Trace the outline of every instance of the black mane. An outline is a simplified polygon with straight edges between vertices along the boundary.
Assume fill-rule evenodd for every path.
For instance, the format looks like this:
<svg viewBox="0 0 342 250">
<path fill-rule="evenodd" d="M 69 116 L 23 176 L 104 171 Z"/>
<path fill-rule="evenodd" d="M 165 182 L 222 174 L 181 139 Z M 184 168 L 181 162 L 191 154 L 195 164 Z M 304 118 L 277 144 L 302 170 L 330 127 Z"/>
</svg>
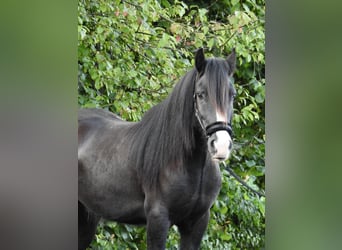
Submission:
<svg viewBox="0 0 342 250">
<path fill-rule="evenodd" d="M 182 166 L 184 162 L 191 157 L 195 149 L 195 145 L 203 147 L 206 153 L 207 144 L 196 145 L 195 138 L 196 128 L 200 128 L 194 114 L 194 88 L 198 74 L 196 69 L 192 69 L 177 83 L 172 92 L 163 102 L 155 106 L 146 112 L 141 121 L 135 124 L 129 132 L 129 136 L 133 141 L 131 151 L 131 162 L 135 165 L 142 183 L 150 187 L 155 186 L 158 182 L 160 169 L 166 167 L 178 167 Z M 206 65 L 203 74 L 208 78 L 208 92 L 210 100 L 224 113 L 229 103 L 230 84 L 227 81 L 230 69 L 226 60 L 222 59 L 211 58 L 206 60 Z"/>
</svg>

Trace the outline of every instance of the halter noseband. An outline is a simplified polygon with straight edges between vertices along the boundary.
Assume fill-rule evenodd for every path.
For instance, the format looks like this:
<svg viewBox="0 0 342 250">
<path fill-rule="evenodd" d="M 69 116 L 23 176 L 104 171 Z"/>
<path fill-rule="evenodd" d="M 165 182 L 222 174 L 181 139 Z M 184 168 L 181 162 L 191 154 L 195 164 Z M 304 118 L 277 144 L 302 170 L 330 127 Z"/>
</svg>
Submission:
<svg viewBox="0 0 342 250">
<path fill-rule="evenodd" d="M 224 130 L 228 132 L 231 137 L 232 135 L 232 129 L 230 124 L 228 123 L 218 121 L 208 125 L 206 128 L 206 133 L 209 137 L 214 133 L 221 130 Z"/>
</svg>

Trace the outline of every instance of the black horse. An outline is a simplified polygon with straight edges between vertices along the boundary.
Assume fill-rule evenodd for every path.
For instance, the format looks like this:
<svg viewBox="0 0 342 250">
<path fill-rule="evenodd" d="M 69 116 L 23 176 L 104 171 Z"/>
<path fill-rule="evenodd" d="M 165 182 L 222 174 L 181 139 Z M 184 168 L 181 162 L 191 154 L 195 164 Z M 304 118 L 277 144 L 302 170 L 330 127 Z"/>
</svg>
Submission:
<svg viewBox="0 0 342 250">
<path fill-rule="evenodd" d="M 167 99 L 150 109 L 144 116 L 141 121 L 136 123 L 124 121 L 119 117 L 107 111 L 96 109 L 84 109 L 79 111 L 78 149 L 79 197 L 78 205 L 79 249 L 85 249 L 92 240 L 100 218 L 136 225 L 146 224 L 148 249 L 164 249 L 169 228 L 173 225 L 177 226 L 181 235 L 180 250 L 199 249 L 202 237 L 207 227 L 210 209 L 219 192 L 221 184 L 221 177 L 218 162 L 228 158 L 232 148 L 231 129 L 231 121 L 233 113 L 233 98 L 236 93 L 231 81 L 236 62 L 235 49 L 226 59 L 212 58 L 206 59 L 202 48 L 196 52 L 195 67 L 181 79 Z"/>
</svg>

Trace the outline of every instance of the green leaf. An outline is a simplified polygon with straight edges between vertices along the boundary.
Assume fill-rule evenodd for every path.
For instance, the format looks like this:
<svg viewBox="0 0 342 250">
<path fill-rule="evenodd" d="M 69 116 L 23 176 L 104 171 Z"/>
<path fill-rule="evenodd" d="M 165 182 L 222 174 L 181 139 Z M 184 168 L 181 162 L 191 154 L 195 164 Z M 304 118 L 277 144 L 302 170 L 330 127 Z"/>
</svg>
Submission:
<svg viewBox="0 0 342 250">
<path fill-rule="evenodd" d="M 209 39 L 208 44 L 208 46 L 210 49 L 214 46 L 215 40 L 216 39 L 213 38 Z"/>
<path fill-rule="evenodd" d="M 232 6 L 237 5 L 235 4 L 239 3 L 239 0 L 231 0 L 231 2 Z"/>
<path fill-rule="evenodd" d="M 248 160 L 245 162 L 248 167 L 250 167 L 255 166 L 256 162 L 253 160 Z"/>
<path fill-rule="evenodd" d="M 225 241 L 228 241 L 232 239 L 232 236 L 231 235 L 227 233 L 224 233 L 220 235 L 220 238 Z"/>
<path fill-rule="evenodd" d="M 160 48 L 164 47 L 169 44 L 169 39 L 171 37 L 167 34 L 165 33 L 161 36 L 163 37 L 159 40 L 158 47 Z"/>
<path fill-rule="evenodd" d="M 206 9 L 200 9 L 198 10 L 199 14 L 199 19 L 200 17 L 201 22 L 205 22 L 207 20 L 206 15 L 206 13 L 209 11 Z"/>
<path fill-rule="evenodd" d="M 256 102 L 261 103 L 265 102 L 264 101 L 264 96 L 259 93 L 257 93 L 255 97 Z"/>
</svg>

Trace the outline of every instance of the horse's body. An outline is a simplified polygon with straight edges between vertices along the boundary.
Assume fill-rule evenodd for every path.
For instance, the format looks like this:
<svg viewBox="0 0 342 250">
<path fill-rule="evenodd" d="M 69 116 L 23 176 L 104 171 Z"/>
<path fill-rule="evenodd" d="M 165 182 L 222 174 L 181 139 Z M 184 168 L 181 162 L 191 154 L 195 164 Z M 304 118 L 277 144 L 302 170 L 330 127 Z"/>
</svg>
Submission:
<svg viewBox="0 0 342 250">
<path fill-rule="evenodd" d="M 193 98 L 194 94 L 201 90 L 201 84 L 196 85 L 205 74 L 205 60 L 200 51 L 196 58 L 196 68 L 183 77 L 172 93 L 165 101 L 149 110 L 140 122 L 136 123 L 127 122 L 107 111 L 95 109 L 79 110 L 79 147 L 78 151 L 79 165 L 79 249 L 85 249 L 93 238 L 98 220 L 102 218 L 123 223 L 147 225 L 147 241 L 148 249 L 164 249 L 168 230 L 171 225 L 177 225 L 181 236 L 181 249 L 198 249 L 209 219 L 209 210 L 218 194 L 221 184 L 221 178 L 218 164 L 218 160 L 228 157 L 229 152 L 220 153 L 221 149 L 212 148 L 218 143 L 218 132 L 223 132 L 228 139 L 227 128 L 219 128 L 208 137 L 202 125 L 208 126 L 212 123 L 217 123 L 216 116 L 207 111 L 213 111 L 213 105 L 209 102 L 205 103 L 201 96 Z M 221 113 L 226 112 L 225 124 L 231 120 L 232 107 L 220 107 Z M 232 74 L 233 68 L 228 62 L 221 60 L 224 65 L 221 70 L 226 68 L 227 72 L 221 74 L 229 76 Z M 232 101 L 231 94 L 223 94 L 220 102 L 227 106 Z M 227 80 L 227 86 L 220 90 L 228 91 L 232 88 Z M 221 154 L 217 158 L 213 158 L 215 154 Z"/>
</svg>

